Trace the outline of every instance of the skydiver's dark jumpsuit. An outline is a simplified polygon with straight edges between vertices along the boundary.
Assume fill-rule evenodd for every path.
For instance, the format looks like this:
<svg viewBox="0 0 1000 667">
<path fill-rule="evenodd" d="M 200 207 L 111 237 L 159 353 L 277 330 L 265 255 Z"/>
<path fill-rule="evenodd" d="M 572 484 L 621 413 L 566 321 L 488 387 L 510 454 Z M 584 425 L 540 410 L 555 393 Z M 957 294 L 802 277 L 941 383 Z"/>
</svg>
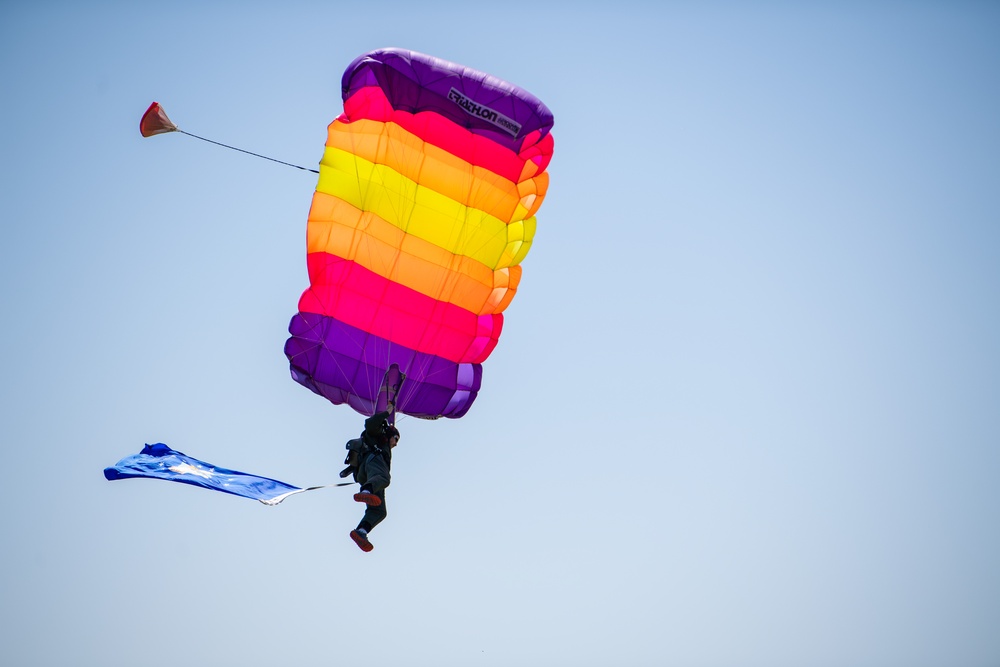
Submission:
<svg viewBox="0 0 1000 667">
<path fill-rule="evenodd" d="M 358 468 L 354 475 L 355 481 L 361 484 L 362 490 L 369 490 L 381 500 L 381 504 L 376 507 L 368 506 L 358 528 L 369 532 L 387 517 L 385 489 L 390 484 L 391 450 L 388 441 L 381 428 L 389 413 L 382 412 L 365 420 L 365 430 L 362 436 L 367 446 L 367 452 L 362 455 Z"/>
</svg>

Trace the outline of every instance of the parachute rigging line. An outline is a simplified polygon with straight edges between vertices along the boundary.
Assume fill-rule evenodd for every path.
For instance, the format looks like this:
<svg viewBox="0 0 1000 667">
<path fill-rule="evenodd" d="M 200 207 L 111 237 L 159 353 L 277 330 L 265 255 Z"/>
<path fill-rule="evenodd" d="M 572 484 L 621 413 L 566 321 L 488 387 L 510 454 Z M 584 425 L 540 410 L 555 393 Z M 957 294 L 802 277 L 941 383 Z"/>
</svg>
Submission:
<svg viewBox="0 0 1000 667">
<path fill-rule="evenodd" d="M 272 161 L 277 163 L 318 174 L 318 170 L 308 168 L 279 160 L 236 147 L 202 137 L 185 131 L 178 128 L 176 131 L 189 136 L 214 144 L 251 155 L 257 157 Z"/>
<path fill-rule="evenodd" d="M 199 136 L 180 129 L 172 122 L 158 102 L 153 102 L 143 115 L 140 121 L 140 132 L 143 137 L 150 137 L 160 133 L 178 132 L 194 138 L 257 157 L 302 170 L 318 174 L 318 170 L 307 168 L 256 153 Z"/>
</svg>

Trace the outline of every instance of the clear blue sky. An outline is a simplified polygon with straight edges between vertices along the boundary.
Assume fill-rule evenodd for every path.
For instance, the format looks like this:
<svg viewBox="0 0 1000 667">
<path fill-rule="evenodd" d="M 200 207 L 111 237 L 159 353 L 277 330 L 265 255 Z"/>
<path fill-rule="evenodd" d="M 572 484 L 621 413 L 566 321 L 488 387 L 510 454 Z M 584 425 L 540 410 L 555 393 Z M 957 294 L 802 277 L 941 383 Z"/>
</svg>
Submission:
<svg viewBox="0 0 1000 667">
<path fill-rule="evenodd" d="M 983 667 L 1000 664 L 1000 121 L 1000 8 L 985 2 L 483 4 L 284 2 L 71 3 L 34 0 L 0 5 L 0 152 L 1 420 L 6 503 L 0 518 L 0 664 L 30 666 L 373 664 L 455 666 Z M 320 160 L 327 125 L 340 111 L 339 76 L 354 56 L 386 45 L 418 50 L 493 73 L 533 92 L 556 114 L 552 183 L 520 288 L 473 411 L 458 421 L 403 420 L 388 497 L 389 519 L 372 534 L 375 552 L 363 555 L 346 535 L 361 516 L 347 489 L 329 489 L 294 497 L 277 507 L 181 485 L 145 480 L 106 483 L 102 468 L 160 441 L 203 460 L 305 486 L 336 481 L 345 440 L 361 431 L 359 415 L 328 404 L 290 380 L 282 348 L 305 278 L 305 219 L 316 177 L 178 135 L 140 138 L 138 117 L 156 99 L 184 130 L 310 167 Z"/>
</svg>

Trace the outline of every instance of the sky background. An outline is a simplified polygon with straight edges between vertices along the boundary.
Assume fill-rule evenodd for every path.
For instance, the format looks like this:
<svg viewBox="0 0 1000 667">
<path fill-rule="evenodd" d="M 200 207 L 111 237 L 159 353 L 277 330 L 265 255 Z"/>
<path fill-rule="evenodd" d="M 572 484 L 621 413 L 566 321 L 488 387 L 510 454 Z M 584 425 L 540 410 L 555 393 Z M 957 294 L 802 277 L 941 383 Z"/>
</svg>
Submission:
<svg viewBox="0 0 1000 667">
<path fill-rule="evenodd" d="M 0 345 L 4 508 L 0 516 L 0 664 L 15 666 L 370 664 L 454 666 L 565 665 L 984 667 L 1000 664 L 1000 121 L 1000 6 L 983 2 L 434 3 L 244 2 L 7 2 L 0 3 L 0 220 Z M 150 480 L 104 481 L 102 469 L 156 441 L 212 463 L 305 486 L 338 481 L 346 440 L 360 433 L 363 418 L 293 383 L 281 348 L 306 277 L 305 223 L 316 176 L 175 134 L 142 139 L 138 119 L 154 99 L 187 131 L 314 169 L 321 156 L 328 123 L 341 112 L 339 77 L 355 56 L 387 45 L 421 51 L 506 78 L 541 98 L 555 115 L 551 185 L 521 284 L 474 408 L 461 420 L 401 420 L 386 521 L 373 532 L 374 553 L 363 554 L 347 536 L 363 513 L 344 488 L 291 497 L 278 507 L 182 485 Z"/>
</svg>

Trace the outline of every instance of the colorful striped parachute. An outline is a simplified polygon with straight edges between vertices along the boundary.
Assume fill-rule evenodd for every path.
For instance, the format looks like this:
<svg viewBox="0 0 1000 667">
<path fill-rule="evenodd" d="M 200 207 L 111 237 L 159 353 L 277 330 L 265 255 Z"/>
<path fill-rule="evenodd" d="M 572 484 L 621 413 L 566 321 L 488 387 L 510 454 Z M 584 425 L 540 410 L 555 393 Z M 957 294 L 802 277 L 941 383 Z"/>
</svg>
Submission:
<svg viewBox="0 0 1000 667">
<path fill-rule="evenodd" d="M 495 77 L 433 57 L 398 49 L 383 49 L 360 56 L 347 69 L 342 80 L 344 113 L 331 124 L 308 221 L 307 258 L 310 286 L 301 297 L 285 348 L 294 379 L 318 394 L 368 415 L 387 408 L 421 418 L 460 417 L 468 411 L 481 387 L 482 363 L 498 343 L 504 311 L 514 296 L 535 229 L 535 215 L 546 193 L 552 148 L 552 113 L 534 95 Z"/>
</svg>

